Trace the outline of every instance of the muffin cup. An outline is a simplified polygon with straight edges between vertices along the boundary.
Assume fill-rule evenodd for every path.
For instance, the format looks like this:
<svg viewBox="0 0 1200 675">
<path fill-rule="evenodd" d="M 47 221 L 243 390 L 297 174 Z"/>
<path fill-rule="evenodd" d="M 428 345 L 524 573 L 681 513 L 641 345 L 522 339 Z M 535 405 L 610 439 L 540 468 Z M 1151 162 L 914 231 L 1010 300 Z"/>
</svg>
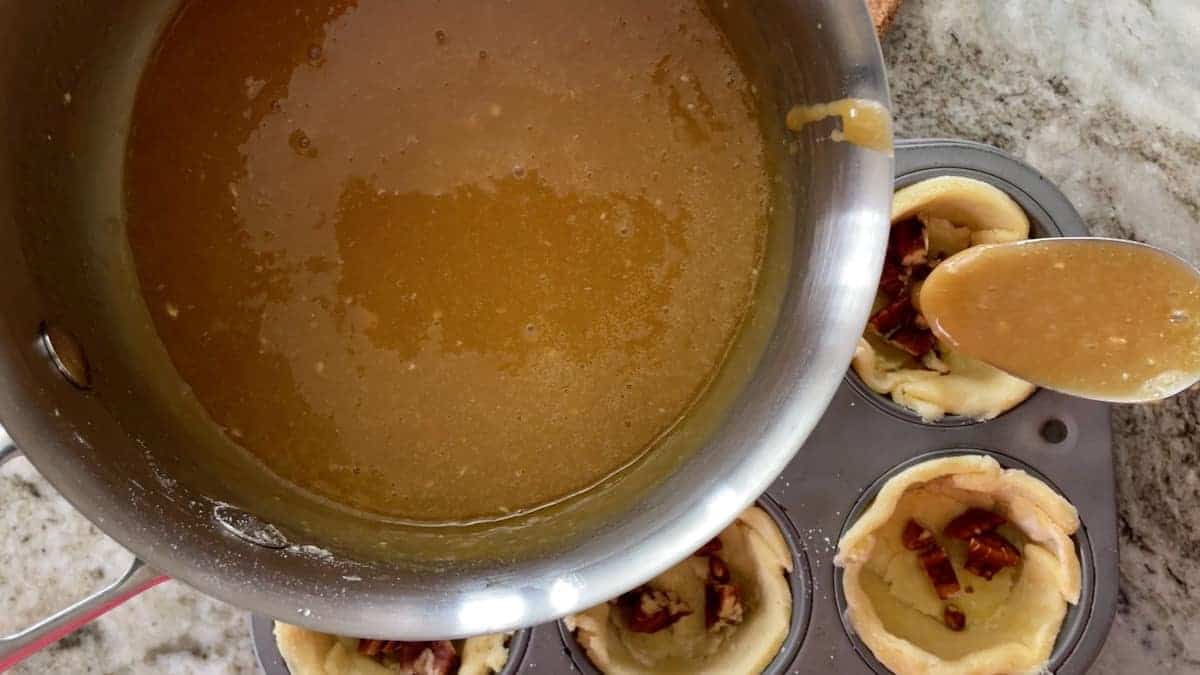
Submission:
<svg viewBox="0 0 1200 675">
<path fill-rule="evenodd" d="M 793 568 L 788 577 L 792 595 L 792 616 L 788 634 L 778 653 L 764 671 L 764 675 L 784 675 L 793 663 L 804 639 L 810 618 L 812 598 L 812 582 L 807 557 L 799 533 L 784 509 L 769 496 L 765 495 L 755 503 L 772 517 L 787 543 L 791 555 Z M 576 668 L 586 675 L 602 675 L 591 662 L 584 649 L 562 620 L 557 625 L 562 642 Z"/>
<path fill-rule="evenodd" d="M 1056 672 L 1071 654 L 1083 633 L 1091 613 L 1095 590 L 1095 562 L 1086 522 L 1081 516 L 1079 530 L 1072 535 L 1081 570 L 1081 581 L 1079 603 L 1068 606 L 1053 649 L 1045 667 L 1048 672 Z M 1049 479 L 1027 463 L 997 451 L 978 449 L 954 449 L 928 452 L 900 463 L 871 483 L 852 506 L 838 537 L 838 541 L 873 502 L 880 489 L 893 477 L 905 470 L 926 461 L 958 455 L 985 455 L 994 458 L 1004 469 L 1020 469 L 1045 483 L 1061 495 L 1061 490 Z M 835 602 L 845 631 L 855 650 L 871 670 L 882 675 L 886 675 L 891 672 L 877 660 L 867 645 L 859 638 L 849 620 L 843 584 L 843 572 L 839 567 L 834 574 Z"/>
<path fill-rule="evenodd" d="M 278 649 L 274 633 L 274 620 L 268 617 L 253 614 L 248 616 L 248 620 L 254 652 L 265 675 L 292 675 Z M 524 669 L 524 659 L 532 637 L 533 629 L 523 629 L 514 633 L 508 644 L 509 658 L 504 667 L 497 675 L 515 675 Z"/>
<path fill-rule="evenodd" d="M 1040 174 L 1011 158 L 991 152 L 980 153 L 968 143 L 945 148 L 940 153 L 926 152 L 919 162 L 911 160 L 912 154 L 898 153 L 895 184 L 896 191 L 931 178 L 954 176 L 979 180 L 1000 189 L 1020 206 L 1030 221 L 1030 239 L 1087 235 L 1082 221 L 1065 197 L 1050 185 Z M 915 412 L 894 401 L 891 396 L 871 390 L 852 367 L 847 370 L 846 381 L 863 399 L 880 410 L 906 422 L 935 427 L 960 427 L 991 422 L 959 415 L 948 415 L 938 420 L 925 420 Z M 1050 187 L 1050 193 L 1043 197 L 1048 203 L 1039 202 L 1025 189 L 1031 182 L 1040 187 Z M 1023 401 L 996 417 L 1001 417 L 1027 403 L 1042 392 L 1040 388 Z M 943 166 L 925 166 L 934 159 L 948 162 Z"/>
</svg>

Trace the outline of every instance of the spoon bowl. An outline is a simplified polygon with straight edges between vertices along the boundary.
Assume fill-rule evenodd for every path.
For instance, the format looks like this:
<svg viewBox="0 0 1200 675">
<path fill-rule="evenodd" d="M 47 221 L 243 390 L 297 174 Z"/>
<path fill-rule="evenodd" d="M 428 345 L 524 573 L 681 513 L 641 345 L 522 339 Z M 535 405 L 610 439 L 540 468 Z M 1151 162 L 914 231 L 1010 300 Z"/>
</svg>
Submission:
<svg viewBox="0 0 1200 675">
<path fill-rule="evenodd" d="M 1037 385 L 1074 396 L 1107 402 L 1136 403 L 1167 399 L 1200 381 L 1200 269 L 1178 256 L 1146 244 L 1118 239 L 1078 237 L 1033 240 L 974 247 L 955 255 L 936 267 L 920 288 L 920 308 L 934 333 L 953 349 Z"/>
</svg>

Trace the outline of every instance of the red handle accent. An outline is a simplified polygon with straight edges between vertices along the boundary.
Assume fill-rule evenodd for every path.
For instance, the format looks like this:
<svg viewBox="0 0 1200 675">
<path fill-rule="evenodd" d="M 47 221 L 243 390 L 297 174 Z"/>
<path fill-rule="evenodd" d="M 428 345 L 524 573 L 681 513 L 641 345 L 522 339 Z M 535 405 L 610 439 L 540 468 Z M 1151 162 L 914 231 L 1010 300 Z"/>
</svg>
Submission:
<svg viewBox="0 0 1200 675">
<path fill-rule="evenodd" d="M 164 574 L 147 580 L 122 591 L 98 605 L 72 618 L 61 626 L 32 641 L 4 657 L 0 662 L 0 673 L 4 672 L 35 653 L 68 635 L 137 595 L 170 579 Z"/>
</svg>

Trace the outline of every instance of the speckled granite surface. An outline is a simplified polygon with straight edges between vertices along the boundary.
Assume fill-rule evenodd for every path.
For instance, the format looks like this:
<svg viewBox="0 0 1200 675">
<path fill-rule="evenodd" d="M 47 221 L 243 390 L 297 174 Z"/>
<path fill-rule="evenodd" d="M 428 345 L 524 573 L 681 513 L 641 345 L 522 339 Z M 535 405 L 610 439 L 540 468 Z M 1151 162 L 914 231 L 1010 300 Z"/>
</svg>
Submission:
<svg viewBox="0 0 1200 675">
<path fill-rule="evenodd" d="M 907 0 L 883 47 L 890 74 L 898 136 L 951 136 L 994 144 L 1030 162 L 1064 190 L 1095 234 L 1131 238 L 1158 245 L 1200 263 L 1200 72 L 1190 58 L 1200 37 L 1200 4 L 1175 0 L 1108 0 L 1104 2 Z M 1180 673 L 1200 671 L 1200 515 L 1200 391 L 1193 390 L 1159 405 L 1116 408 L 1113 416 L 1121 530 L 1121 591 L 1118 614 L 1109 640 L 1093 670 L 1102 673 Z"/>
<path fill-rule="evenodd" d="M 891 73 L 898 133 L 904 136 L 949 136 L 993 143 L 1029 161 L 1059 183 L 1097 234 L 1137 238 L 1200 260 L 1200 69 L 1192 63 L 1200 33 L 1200 4 L 1183 0 L 1108 0 L 1101 2 L 908 0 L 883 48 Z M 1114 417 L 1122 531 L 1122 590 L 1119 612 L 1109 641 L 1093 671 L 1104 673 L 1182 673 L 1200 671 L 1200 482 L 1200 392 L 1193 391 L 1156 406 L 1117 409 Z M 16 673 L 252 673 L 256 671 L 243 613 L 172 582 L 155 588 L 17 668 Z M 1 634 L 62 606 L 118 575 L 130 556 L 79 516 L 21 459 L 0 470 L 0 557 Z"/>
<path fill-rule="evenodd" d="M 220 675 L 259 672 L 251 650 L 246 613 L 173 582 L 157 586 L 38 654 L 11 671 L 22 675 L 63 674 L 129 674 Z M 116 579 L 127 568 L 132 556 L 104 535 L 68 505 L 25 459 L 17 458 L 0 469 L 0 596 L 0 634 L 7 634 L 37 618 L 44 617 Z"/>
</svg>

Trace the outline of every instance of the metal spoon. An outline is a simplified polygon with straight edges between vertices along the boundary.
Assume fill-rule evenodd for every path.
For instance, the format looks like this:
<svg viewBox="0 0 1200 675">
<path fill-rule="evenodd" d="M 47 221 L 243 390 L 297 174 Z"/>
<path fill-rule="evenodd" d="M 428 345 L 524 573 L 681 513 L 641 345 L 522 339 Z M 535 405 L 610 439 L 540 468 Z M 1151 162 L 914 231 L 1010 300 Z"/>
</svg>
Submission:
<svg viewBox="0 0 1200 675">
<path fill-rule="evenodd" d="M 940 263 L 925 281 L 919 295 L 920 309 L 936 335 L 957 351 L 983 361 L 1024 380 L 1074 396 L 1109 402 L 1144 402 L 1165 399 L 1200 381 L 1200 270 L 1178 256 L 1145 244 L 1106 238 L 1052 238 L 970 248 Z"/>
</svg>

